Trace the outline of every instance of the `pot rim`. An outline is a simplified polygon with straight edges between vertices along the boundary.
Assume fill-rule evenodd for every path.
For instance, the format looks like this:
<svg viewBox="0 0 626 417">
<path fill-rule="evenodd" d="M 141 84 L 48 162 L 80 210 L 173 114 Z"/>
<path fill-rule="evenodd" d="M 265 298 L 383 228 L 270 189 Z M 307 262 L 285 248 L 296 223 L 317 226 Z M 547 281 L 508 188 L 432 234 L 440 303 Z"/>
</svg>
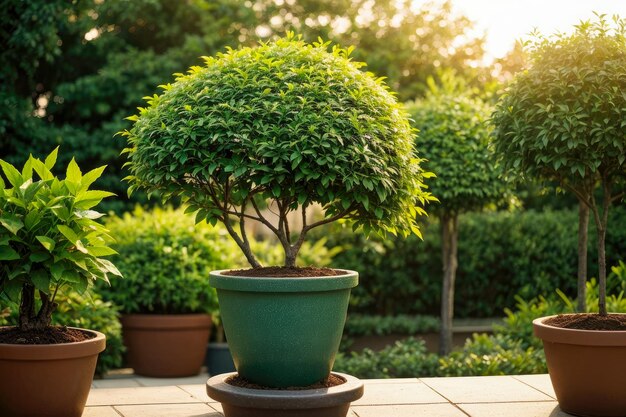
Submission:
<svg viewBox="0 0 626 417">
<path fill-rule="evenodd" d="M 331 372 L 347 381 L 343 384 L 327 388 L 320 388 L 304 390 L 267 390 L 246 388 L 234 386 L 224 381 L 238 372 L 232 372 L 213 376 L 206 382 L 206 390 L 208 395 L 217 401 L 243 407 L 252 407 L 262 409 L 271 409 L 275 408 L 286 409 L 305 409 L 323 407 L 331 407 L 355 401 L 363 396 L 364 386 L 362 381 L 355 377 L 347 374 L 336 372 Z"/>
<path fill-rule="evenodd" d="M 571 329 L 562 328 L 545 324 L 544 321 L 559 315 L 552 315 L 538 318 L 532 321 L 533 325 L 534 334 L 545 342 L 579 345 L 590 346 L 626 346 L 626 331 L 589 330 Z M 564 314 L 567 315 L 573 315 L 578 313 Z M 626 314 L 624 313 L 610 313 L 613 314 Z"/>
<path fill-rule="evenodd" d="M 346 274 L 330 276 L 298 277 L 253 277 L 226 275 L 222 273 L 228 270 L 218 270 L 210 272 L 209 281 L 209 285 L 217 289 L 226 290 L 258 292 L 307 292 L 340 290 L 354 288 L 358 283 L 358 272 L 352 270 L 338 269 L 335 270 L 344 271 Z"/>
<path fill-rule="evenodd" d="M 94 338 L 78 342 L 51 344 L 32 345 L 24 344 L 12 344 L 0 343 L 0 359 L 5 360 L 43 361 L 49 360 L 72 359 L 96 355 L 105 350 L 106 344 L 106 337 L 103 333 L 93 330 L 67 326 L 68 328 L 78 330 L 89 333 L 95 334 Z"/>
</svg>

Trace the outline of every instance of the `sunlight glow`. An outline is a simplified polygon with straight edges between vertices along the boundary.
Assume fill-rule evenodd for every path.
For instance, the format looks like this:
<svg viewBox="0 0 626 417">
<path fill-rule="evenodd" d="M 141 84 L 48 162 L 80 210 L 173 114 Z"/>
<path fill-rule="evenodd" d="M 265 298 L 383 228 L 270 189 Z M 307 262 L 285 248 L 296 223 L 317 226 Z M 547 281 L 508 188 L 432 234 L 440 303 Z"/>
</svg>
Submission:
<svg viewBox="0 0 626 417">
<path fill-rule="evenodd" d="M 528 34 L 536 28 L 544 35 L 548 35 L 558 32 L 570 32 L 573 26 L 577 24 L 582 20 L 589 20 L 594 18 L 593 11 L 611 16 L 618 13 L 621 17 L 626 17 L 626 0 L 452 0 L 453 10 L 469 17 L 475 24 L 475 30 L 471 35 L 479 35 L 486 34 L 486 47 L 488 59 L 498 58 L 503 56 L 512 49 L 516 39 L 528 39 Z M 425 0 L 413 0 L 412 6 L 418 8 L 429 2 Z"/>
</svg>

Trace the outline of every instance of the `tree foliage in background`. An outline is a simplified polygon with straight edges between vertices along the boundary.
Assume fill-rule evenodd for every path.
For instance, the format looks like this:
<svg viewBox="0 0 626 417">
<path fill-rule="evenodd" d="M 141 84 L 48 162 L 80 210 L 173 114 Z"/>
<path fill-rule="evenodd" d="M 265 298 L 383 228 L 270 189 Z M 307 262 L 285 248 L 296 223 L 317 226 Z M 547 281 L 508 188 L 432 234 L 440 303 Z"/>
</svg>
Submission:
<svg viewBox="0 0 626 417">
<path fill-rule="evenodd" d="M 450 2 L 427 4 L 418 9 L 411 9 L 409 2 L 311 0 L 276 2 L 272 0 L 191 0 L 187 1 L 141 0 L 100 1 L 88 0 L 69 2 L 62 0 L 4 0 L 0 17 L 0 43 L 7 46 L 0 52 L 0 157 L 14 163 L 25 160 L 29 153 L 43 154 L 60 144 L 72 151 L 80 165 L 87 169 L 106 164 L 110 166 L 98 185 L 121 197 L 106 207 L 121 209 L 125 186 L 121 183 L 121 163 L 119 153 L 124 146 L 123 140 L 113 138 L 114 133 L 129 125 L 122 119 L 142 104 L 141 97 L 152 93 L 156 85 L 173 79 L 172 75 L 200 62 L 200 56 L 213 55 L 227 46 L 250 45 L 262 40 L 284 35 L 290 29 L 302 34 L 305 40 L 314 41 L 319 36 L 339 43 L 343 46 L 357 45 L 356 59 L 367 62 L 370 70 L 389 78 L 389 83 L 402 99 L 412 98 L 424 91 L 424 80 L 438 69 L 451 67 L 471 78 L 486 71 L 470 67 L 483 58 L 483 40 L 467 35 L 472 26 L 466 17 L 452 14 Z M 60 156 L 62 164 L 69 163 L 69 153 Z"/>
<path fill-rule="evenodd" d="M 579 252 L 579 299 L 584 299 L 584 281 L 586 270 L 587 212 L 592 212 L 597 232 L 598 275 L 600 292 L 600 314 L 606 314 L 605 298 L 606 278 L 605 243 L 609 206 L 621 200 L 624 194 L 617 188 L 626 175 L 626 94 L 626 78 L 623 71 L 626 66 L 626 21 L 616 16 L 612 25 L 601 15 L 596 20 L 580 23 L 572 35 L 559 34 L 551 38 L 538 37 L 529 45 L 531 61 L 530 68 L 517 76 L 498 105 L 493 117 L 497 149 L 509 169 L 527 176 L 557 182 L 563 187 L 576 195 L 580 203 Z M 600 199 L 596 198 L 595 190 L 599 186 L 601 190 Z"/>
<path fill-rule="evenodd" d="M 458 260 L 457 249 L 458 243 L 458 217 L 460 213 L 481 209 L 488 204 L 502 200 L 505 195 L 506 188 L 490 144 L 490 127 L 487 122 L 492 110 L 484 101 L 468 92 L 462 82 L 454 78 L 452 73 L 442 75 L 443 85 L 439 87 L 435 85 L 433 79 L 429 80 L 430 90 L 424 99 L 408 104 L 408 111 L 420 133 L 416 140 L 416 145 L 426 160 L 424 165 L 437 174 L 437 178 L 432 180 L 431 190 L 441 203 L 434 207 L 440 221 L 442 241 L 443 285 L 441 297 L 441 321 L 440 354 L 444 355 L 450 352 L 452 345 L 452 321 L 454 314 L 454 290 Z"/>
</svg>

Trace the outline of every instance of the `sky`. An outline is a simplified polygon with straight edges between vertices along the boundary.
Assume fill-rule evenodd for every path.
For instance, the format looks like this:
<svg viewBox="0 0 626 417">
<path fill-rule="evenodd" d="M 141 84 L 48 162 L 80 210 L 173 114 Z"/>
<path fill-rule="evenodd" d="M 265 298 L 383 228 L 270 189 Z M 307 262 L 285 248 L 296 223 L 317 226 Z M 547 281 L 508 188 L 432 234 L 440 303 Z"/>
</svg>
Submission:
<svg viewBox="0 0 626 417">
<path fill-rule="evenodd" d="M 593 12 L 595 11 L 609 15 L 619 14 L 622 18 L 626 18 L 626 0 L 452 0 L 454 8 L 467 16 L 474 22 L 479 34 L 486 31 L 487 39 L 486 49 L 490 58 L 496 58 L 504 56 L 513 46 L 516 39 L 525 38 L 535 27 L 543 34 L 548 35 L 557 32 L 570 32 L 573 26 L 583 20 L 588 20 L 594 17 Z"/>
</svg>

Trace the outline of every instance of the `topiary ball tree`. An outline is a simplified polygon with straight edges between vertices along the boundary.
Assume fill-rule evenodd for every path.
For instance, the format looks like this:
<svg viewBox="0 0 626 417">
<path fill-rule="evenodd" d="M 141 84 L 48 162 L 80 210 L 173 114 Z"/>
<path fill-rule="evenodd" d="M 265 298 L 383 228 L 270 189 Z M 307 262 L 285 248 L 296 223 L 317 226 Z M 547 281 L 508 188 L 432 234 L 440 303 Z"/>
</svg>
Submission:
<svg viewBox="0 0 626 417">
<path fill-rule="evenodd" d="M 291 34 L 284 38 L 252 48 L 241 48 L 205 58 L 205 66 L 192 67 L 186 75 L 178 74 L 175 83 L 162 86 L 164 93 L 148 98 L 148 106 L 129 119 L 134 122 L 132 129 L 122 132 L 128 139 L 129 191 L 144 189 L 150 194 L 158 192 L 165 201 L 179 196 L 187 203 L 189 212 L 197 211 L 196 219 L 223 223 L 253 268 L 261 266 L 250 248 L 245 226 L 248 220 L 261 222 L 276 235 L 285 252 L 285 266 L 294 267 L 296 256 L 308 232 L 315 227 L 343 218 L 349 219 L 366 232 L 418 234 L 417 216 L 425 214 L 423 204 L 432 199 L 422 180 L 430 175 L 422 171 L 413 144 L 414 133 L 403 109 L 381 79 L 359 69 L 365 64 L 350 61 L 350 50 L 320 42 L 308 44 Z M 307 218 L 306 208 L 316 203 L 324 208 L 324 218 L 313 221 Z M 287 214 L 299 210 L 302 226 L 297 232 L 290 228 Z M 261 210 L 264 203 L 275 212 L 278 219 L 271 219 Z"/>
<path fill-rule="evenodd" d="M 538 36 L 526 45 L 530 53 L 531 65 L 529 69 L 517 75 L 500 101 L 493 116 L 496 147 L 507 167 L 525 176 L 556 182 L 576 195 L 581 205 L 581 233 L 584 244 L 579 242 L 579 255 L 584 257 L 583 267 L 586 271 L 586 228 L 585 211 L 590 210 L 597 228 L 598 271 L 599 287 L 599 311 L 606 316 L 606 275 L 605 242 L 609 206 L 623 197 L 624 193 L 617 190 L 626 173 L 626 94 L 626 21 L 615 16 L 612 26 L 601 15 L 596 21 L 579 23 L 571 35 L 559 34 L 550 39 Z M 594 192 L 599 185 L 602 191 L 599 200 Z M 580 286 L 585 282 L 579 282 L 579 298 L 585 298 Z"/>
<path fill-rule="evenodd" d="M 487 122 L 492 110 L 490 106 L 478 97 L 463 89 L 463 83 L 449 74 L 442 77 L 443 87 L 437 87 L 431 78 L 429 92 L 424 99 L 407 104 L 407 108 L 416 127 L 420 129 L 420 136 L 415 140 L 426 161 L 424 168 L 437 173 L 437 178 L 433 179 L 431 186 L 432 193 L 440 200 L 435 212 L 440 220 L 442 243 L 443 281 L 441 303 L 441 320 L 439 353 L 444 356 L 452 350 L 452 321 L 454 314 L 454 291 L 458 261 L 457 251 L 458 233 L 458 218 L 461 213 L 481 209 L 488 204 L 502 200 L 506 190 L 505 182 L 500 177 L 501 172 L 495 161 L 495 156 L 490 146 L 490 127 Z"/>
</svg>

